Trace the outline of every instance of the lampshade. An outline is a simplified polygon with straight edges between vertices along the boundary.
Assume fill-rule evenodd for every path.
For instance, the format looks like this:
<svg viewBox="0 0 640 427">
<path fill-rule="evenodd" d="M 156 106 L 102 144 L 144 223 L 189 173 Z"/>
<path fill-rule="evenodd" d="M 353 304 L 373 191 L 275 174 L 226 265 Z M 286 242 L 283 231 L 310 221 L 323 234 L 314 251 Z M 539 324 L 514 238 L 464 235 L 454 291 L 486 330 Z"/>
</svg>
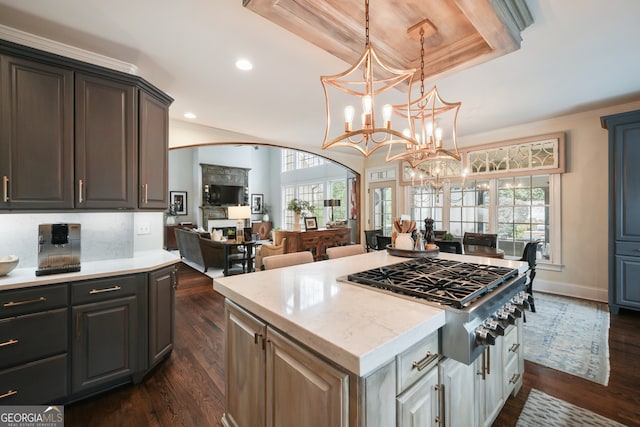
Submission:
<svg viewBox="0 0 640 427">
<path fill-rule="evenodd" d="M 251 210 L 250 206 L 228 206 L 228 219 L 246 219 L 251 218 Z"/>
<path fill-rule="evenodd" d="M 325 199 L 324 202 L 324 207 L 331 207 L 340 206 L 341 202 L 340 199 Z"/>
</svg>

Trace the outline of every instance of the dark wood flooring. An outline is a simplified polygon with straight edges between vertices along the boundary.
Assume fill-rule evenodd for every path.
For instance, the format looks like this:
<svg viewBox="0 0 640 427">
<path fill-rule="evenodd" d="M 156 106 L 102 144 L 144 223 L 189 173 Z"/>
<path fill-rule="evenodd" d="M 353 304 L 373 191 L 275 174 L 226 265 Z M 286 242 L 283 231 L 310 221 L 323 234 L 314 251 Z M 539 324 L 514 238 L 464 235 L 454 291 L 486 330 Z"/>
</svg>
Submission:
<svg viewBox="0 0 640 427">
<path fill-rule="evenodd" d="M 123 386 L 95 397 L 65 407 L 65 426 L 190 426 L 219 426 L 224 407 L 224 317 L 223 298 L 213 290 L 211 279 L 188 266 L 179 264 L 179 287 L 176 293 L 176 340 L 173 354 L 140 384 Z M 525 361 L 524 386 L 515 398 L 510 398 L 493 426 L 514 426 L 531 387 L 629 426 L 640 426 L 640 312 L 622 311 L 620 315 L 611 315 L 610 342 L 611 376 L 607 387 Z"/>
</svg>

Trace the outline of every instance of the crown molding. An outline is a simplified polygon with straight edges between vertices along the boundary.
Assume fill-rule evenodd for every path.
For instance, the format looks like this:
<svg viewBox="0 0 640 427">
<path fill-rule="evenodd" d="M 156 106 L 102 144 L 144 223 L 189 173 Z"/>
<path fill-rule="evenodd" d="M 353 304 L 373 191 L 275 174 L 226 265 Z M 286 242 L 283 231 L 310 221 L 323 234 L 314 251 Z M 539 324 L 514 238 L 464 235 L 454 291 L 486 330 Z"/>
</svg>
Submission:
<svg viewBox="0 0 640 427">
<path fill-rule="evenodd" d="M 0 24 L 0 38 L 12 42 L 63 56 L 129 74 L 138 75 L 138 67 L 132 64 L 89 51 L 32 34 Z"/>
</svg>

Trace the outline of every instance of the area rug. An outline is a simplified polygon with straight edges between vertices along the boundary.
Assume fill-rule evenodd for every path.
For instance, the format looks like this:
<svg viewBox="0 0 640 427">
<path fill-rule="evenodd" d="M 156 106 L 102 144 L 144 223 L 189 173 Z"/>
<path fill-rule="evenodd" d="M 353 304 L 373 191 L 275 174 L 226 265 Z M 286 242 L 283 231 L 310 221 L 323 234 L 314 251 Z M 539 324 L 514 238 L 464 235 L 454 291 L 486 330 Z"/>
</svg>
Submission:
<svg viewBox="0 0 640 427">
<path fill-rule="evenodd" d="M 535 389 L 531 389 L 524 407 L 519 417 L 516 427 L 616 427 L 627 427 L 624 425 L 590 411 L 553 397 Z"/>
<path fill-rule="evenodd" d="M 526 311 L 526 321 L 524 325 L 524 355 L 525 359 L 551 368 L 584 378 L 605 386 L 608 384 L 610 370 L 608 338 L 609 334 L 609 312 L 606 304 L 540 293 L 534 293 L 536 313 Z"/>
</svg>

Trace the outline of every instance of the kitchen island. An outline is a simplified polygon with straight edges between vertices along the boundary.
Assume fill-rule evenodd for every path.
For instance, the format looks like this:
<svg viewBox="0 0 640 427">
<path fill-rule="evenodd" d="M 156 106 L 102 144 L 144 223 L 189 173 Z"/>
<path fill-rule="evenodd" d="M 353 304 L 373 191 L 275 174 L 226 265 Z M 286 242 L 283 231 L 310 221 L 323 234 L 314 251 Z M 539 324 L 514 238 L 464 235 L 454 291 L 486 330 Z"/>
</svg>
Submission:
<svg viewBox="0 0 640 427">
<path fill-rule="evenodd" d="M 467 365 L 440 356 L 439 332 L 446 322 L 445 309 L 378 292 L 340 280 L 347 274 L 401 262 L 407 259 L 389 255 L 385 250 L 365 254 L 214 280 L 214 288 L 226 297 L 226 339 L 227 403 L 223 423 L 228 426 L 270 425 L 331 425 L 372 426 L 407 425 L 423 416 L 430 420 L 428 424 L 447 417 L 459 420 L 459 425 L 481 425 L 486 423 L 485 411 L 476 408 L 475 364 Z M 472 257 L 441 253 L 440 258 L 516 268 L 522 275 L 527 265 L 517 261 Z M 452 380 L 462 389 L 450 398 L 445 409 L 445 390 L 441 378 Z M 521 326 L 511 328 L 514 339 L 521 337 Z M 470 397 L 461 403 L 460 394 Z"/>
</svg>

